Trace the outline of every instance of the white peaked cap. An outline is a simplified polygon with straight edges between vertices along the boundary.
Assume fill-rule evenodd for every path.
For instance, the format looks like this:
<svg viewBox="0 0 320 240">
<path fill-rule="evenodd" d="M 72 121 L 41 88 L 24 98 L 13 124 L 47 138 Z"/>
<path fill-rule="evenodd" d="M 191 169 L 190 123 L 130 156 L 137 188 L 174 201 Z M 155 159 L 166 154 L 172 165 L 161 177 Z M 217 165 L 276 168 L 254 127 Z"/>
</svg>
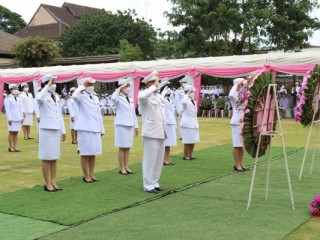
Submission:
<svg viewBox="0 0 320 240">
<path fill-rule="evenodd" d="M 185 87 L 184 85 L 184 91 L 186 92 L 191 91 L 195 91 L 195 88 L 194 87 L 190 85 L 186 85 Z"/>
<path fill-rule="evenodd" d="M 70 90 L 71 91 L 75 91 L 77 89 L 75 87 L 71 87 Z"/>
<path fill-rule="evenodd" d="M 237 78 L 233 80 L 233 84 L 236 85 L 240 84 L 240 83 L 246 79 L 243 78 Z"/>
<path fill-rule="evenodd" d="M 22 82 L 21 87 L 28 86 L 28 83 L 23 83 Z"/>
<path fill-rule="evenodd" d="M 128 79 L 121 79 L 119 80 L 118 81 L 118 85 L 120 86 L 127 83 L 128 81 L 130 85 L 130 83 Z"/>
<path fill-rule="evenodd" d="M 97 81 L 90 77 L 84 77 L 80 79 L 81 84 L 82 84 L 87 81 L 90 83 L 94 83 Z"/>
<path fill-rule="evenodd" d="M 158 72 L 157 71 L 153 71 L 153 72 L 142 80 L 142 83 L 147 83 L 147 82 L 155 80 L 158 76 Z"/>
<path fill-rule="evenodd" d="M 57 76 L 55 76 L 51 74 L 47 74 L 43 76 L 42 76 L 41 80 L 43 84 L 44 83 L 51 80 L 52 79 L 57 79 Z"/>
<path fill-rule="evenodd" d="M 9 89 L 16 88 L 18 88 L 18 85 L 16 84 L 9 84 Z"/>
<path fill-rule="evenodd" d="M 187 83 L 187 79 L 185 78 L 181 78 L 183 79 L 179 80 L 179 83 Z"/>
</svg>

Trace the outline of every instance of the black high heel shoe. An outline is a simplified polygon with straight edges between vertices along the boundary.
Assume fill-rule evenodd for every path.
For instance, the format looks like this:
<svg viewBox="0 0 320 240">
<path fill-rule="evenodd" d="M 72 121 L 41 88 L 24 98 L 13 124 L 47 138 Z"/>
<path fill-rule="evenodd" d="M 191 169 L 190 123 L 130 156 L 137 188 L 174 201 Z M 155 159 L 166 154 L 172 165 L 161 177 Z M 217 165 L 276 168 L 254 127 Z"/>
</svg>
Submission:
<svg viewBox="0 0 320 240">
<path fill-rule="evenodd" d="M 234 165 L 234 170 L 237 172 L 244 172 L 245 170 L 244 171 L 241 167 L 241 169 L 237 169 L 236 165 L 235 167 Z"/>
<path fill-rule="evenodd" d="M 87 183 L 93 183 L 93 181 L 91 180 L 86 180 L 84 176 L 83 178 L 83 181 Z"/>
<path fill-rule="evenodd" d="M 49 190 L 45 184 L 44 186 L 44 190 L 48 192 L 56 192 L 58 190 L 55 189 Z"/>
<path fill-rule="evenodd" d="M 121 170 L 119 170 L 119 174 L 124 175 L 129 175 L 129 173 L 125 172 L 126 173 L 121 172 Z"/>
<path fill-rule="evenodd" d="M 8 151 L 9 152 L 15 152 L 15 150 L 12 150 L 9 146 Z"/>
</svg>

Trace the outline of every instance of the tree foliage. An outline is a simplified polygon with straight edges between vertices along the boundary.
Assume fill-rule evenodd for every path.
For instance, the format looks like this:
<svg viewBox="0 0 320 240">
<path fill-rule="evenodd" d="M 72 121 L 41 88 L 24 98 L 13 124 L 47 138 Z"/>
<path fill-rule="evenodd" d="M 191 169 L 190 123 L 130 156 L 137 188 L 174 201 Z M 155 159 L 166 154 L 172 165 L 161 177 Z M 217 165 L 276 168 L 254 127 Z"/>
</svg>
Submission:
<svg viewBox="0 0 320 240">
<path fill-rule="evenodd" d="M 175 26 L 184 27 L 180 33 L 180 38 L 183 45 L 183 51 L 192 56 L 212 56 L 242 54 L 244 50 L 250 53 L 255 53 L 258 47 L 264 45 L 271 46 L 275 45 L 279 49 L 291 50 L 295 48 L 306 44 L 313 31 L 320 28 L 320 21 L 316 18 L 312 18 L 308 15 L 312 9 L 319 7 L 316 0 L 309 1 L 291 0 L 287 1 L 275 0 L 188 0 L 169 0 L 173 3 L 172 11 L 165 13 L 170 22 Z"/>
<path fill-rule="evenodd" d="M 25 27 L 26 25 L 25 21 L 23 20 L 19 14 L 12 12 L 8 9 L 0 5 L 0 30 L 2 30 L 5 32 L 11 33 L 12 34 Z"/>
<path fill-rule="evenodd" d="M 120 40 L 120 59 L 119 57 L 120 62 L 138 61 L 143 60 L 143 54 L 139 46 L 134 46 L 131 44 L 126 40 Z"/>
<path fill-rule="evenodd" d="M 17 65 L 21 67 L 38 67 L 50 65 L 53 61 L 53 60 L 61 57 L 60 53 L 60 49 L 57 42 L 55 42 L 46 38 L 40 37 L 36 37 L 32 38 L 26 38 L 20 41 L 16 44 L 14 48 L 15 58 L 14 60 Z"/>
<path fill-rule="evenodd" d="M 107 54 L 117 54 L 120 50 L 120 40 L 124 39 L 134 46 L 139 46 L 143 54 L 143 59 L 154 59 L 154 43 L 156 40 L 156 33 L 152 25 L 136 17 L 135 11 L 130 9 L 124 12 L 120 11 L 113 15 L 111 12 L 102 10 L 96 14 L 87 15 L 80 19 L 75 25 L 64 32 L 59 39 L 61 41 L 63 50 L 63 55 L 67 57 L 74 56 L 83 56 Z"/>
</svg>

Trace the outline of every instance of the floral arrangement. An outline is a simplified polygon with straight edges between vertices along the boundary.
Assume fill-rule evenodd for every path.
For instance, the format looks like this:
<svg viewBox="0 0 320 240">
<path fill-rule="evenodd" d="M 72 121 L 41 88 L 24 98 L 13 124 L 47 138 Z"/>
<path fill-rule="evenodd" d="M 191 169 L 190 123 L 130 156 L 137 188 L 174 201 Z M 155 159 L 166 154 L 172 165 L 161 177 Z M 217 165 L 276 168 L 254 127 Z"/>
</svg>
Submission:
<svg viewBox="0 0 320 240">
<path fill-rule="evenodd" d="M 312 108 L 312 104 L 315 90 L 316 90 L 317 84 L 320 80 L 320 67 L 316 64 L 315 67 L 307 72 L 303 79 L 301 86 L 300 91 L 297 96 L 298 98 L 298 102 L 295 108 L 296 112 L 295 116 L 295 120 L 305 126 L 311 125 L 314 112 Z M 319 115 L 319 111 L 316 115 L 316 119 L 318 119 Z"/>
<path fill-rule="evenodd" d="M 311 213 L 314 215 L 319 215 L 320 211 L 320 194 L 318 195 L 317 195 L 309 205 L 308 208 L 309 208 Z"/>
</svg>

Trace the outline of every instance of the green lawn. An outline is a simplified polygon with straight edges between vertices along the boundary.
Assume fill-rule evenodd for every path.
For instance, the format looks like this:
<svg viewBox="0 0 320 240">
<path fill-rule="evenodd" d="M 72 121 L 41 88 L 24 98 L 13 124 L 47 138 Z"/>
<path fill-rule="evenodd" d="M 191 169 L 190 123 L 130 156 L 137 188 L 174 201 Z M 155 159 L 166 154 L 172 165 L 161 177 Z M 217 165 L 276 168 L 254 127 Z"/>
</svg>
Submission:
<svg viewBox="0 0 320 240">
<path fill-rule="evenodd" d="M 199 118 L 201 143 L 196 145 L 198 161 L 186 162 L 181 160 L 182 144 L 172 149 L 172 159 L 177 165 L 164 168 L 160 183 L 167 189 L 161 196 L 151 196 L 142 191 L 141 166 L 142 148 L 140 136 L 136 138 L 130 157 L 131 167 L 137 174 L 130 176 L 117 175 L 117 150 L 113 145 L 113 117 L 105 117 L 106 134 L 103 138 L 104 154 L 97 158 L 97 175 L 101 181 L 89 186 L 81 181 L 81 170 L 75 144 L 71 144 L 70 137 L 62 146 L 62 155 L 58 165 L 59 185 L 64 188 L 63 192 L 48 194 L 42 190 L 42 178 L 37 157 L 37 140 L 22 141 L 22 132 L 19 137 L 19 147 L 23 153 L 7 153 L 5 117 L 0 115 L 0 129 L 5 133 L 0 145 L 3 150 L 3 155 L 0 161 L 1 184 L 0 193 L 0 239 L 30 239 L 52 234 L 49 238 L 76 239 L 109 239 L 245 239 L 280 239 L 284 237 L 288 239 L 312 239 L 320 233 L 318 219 L 310 219 L 310 215 L 306 207 L 318 191 L 317 180 L 319 165 L 315 164 L 315 173 L 309 176 L 308 169 L 310 164 L 308 157 L 302 181 L 296 181 L 299 171 L 308 129 L 302 127 L 289 118 L 282 121 L 287 149 L 290 169 L 292 173 L 293 189 L 297 208 L 293 213 L 291 209 L 284 169 L 281 158 L 272 162 L 272 183 L 270 187 L 270 198 L 268 202 L 263 201 L 264 181 L 264 171 L 259 168 L 253 198 L 252 207 L 249 211 L 245 210 L 252 171 L 244 174 L 235 174 L 232 169 L 231 145 L 231 133 L 228 119 Z M 281 148 L 274 147 L 273 155 L 281 155 Z M 272 146 L 280 146 L 280 139 L 275 138 Z M 246 163 L 251 165 L 252 159 L 246 158 Z M 33 126 L 33 136 L 37 135 Z M 66 126 L 68 129 L 68 121 L 66 116 Z M 95 233 L 88 238 L 88 233 Z"/>
</svg>

